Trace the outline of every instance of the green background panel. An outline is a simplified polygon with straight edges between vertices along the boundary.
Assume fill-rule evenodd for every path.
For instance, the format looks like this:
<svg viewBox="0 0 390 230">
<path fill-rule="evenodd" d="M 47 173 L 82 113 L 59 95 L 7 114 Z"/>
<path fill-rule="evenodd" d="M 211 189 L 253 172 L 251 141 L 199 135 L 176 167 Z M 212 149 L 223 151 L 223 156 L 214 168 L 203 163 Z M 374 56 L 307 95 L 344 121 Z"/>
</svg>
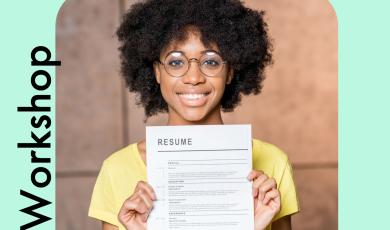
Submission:
<svg viewBox="0 0 390 230">
<path fill-rule="evenodd" d="M 55 229 L 54 217 L 55 213 L 55 139 L 55 129 L 54 125 L 55 119 L 55 67 L 32 67 L 30 53 L 33 48 L 40 45 L 45 46 L 52 51 L 52 61 L 55 56 L 55 25 L 57 12 L 63 1 L 35 0 L 32 1 L 1 1 L 0 5 L 1 13 L 1 53 L 0 83 L 1 113 L 1 163 L 0 172 L 2 185 L 1 190 L 1 206 L 0 210 L 2 223 L 0 229 L 19 229 L 21 225 L 25 224 L 36 219 L 18 211 L 21 209 L 34 204 L 35 202 L 19 195 L 19 190 L 22 189 L 54 203 L 37 211 L 54 219 L 32 229 Z M 36 94 L 51 94 L 51 100 L 41 104 L 52 107 L 52 111 L 44 114 L 50 115 L 52 121 L 50 141 L 52 145 L 50 149 L 35 149 L 42 156 L 51 157 L 52 164 L 30 164 L 30 149 L 17 149 L 17 143 L 32 141 L 30 132 L 35 130 L 30 123 L 31 117 L 38 114 L 17 112 L 17 106 L 29 106 L 31 97 Z M 33 169 L 40 166 L 44 166 L 49 169 L 52 174 L 51 182 L 47 187 L 37 188 L 31 183 L 30 176 Z M 40 92 L 33 88 L 30 82 L 32 73 L 40 69 L 46 70 L 52 77 L 51 86 L 47 90 Z M 34 131 L 38 137 L 47 132 L 45 128 L 38 132 Z"/>
<path fill-rule="evenodd" d="M 390 81 L 389 60 L 388 55 L 390 51 L 390 33 L 387 25 L 390 20 L 388 12 L 390 5 L 389 1 L 349 1 L 333 0 L 332 3 L 338 16 L 339 30 L 339 229 L 386 229 L 388 225 L 388 212 L 390 188 L 388 165 L 390 160 L 388 142 L 390 135 L 388 134 L 390 113 L 389 101 L 390 97 L 389 85 Z"/>
</svg>

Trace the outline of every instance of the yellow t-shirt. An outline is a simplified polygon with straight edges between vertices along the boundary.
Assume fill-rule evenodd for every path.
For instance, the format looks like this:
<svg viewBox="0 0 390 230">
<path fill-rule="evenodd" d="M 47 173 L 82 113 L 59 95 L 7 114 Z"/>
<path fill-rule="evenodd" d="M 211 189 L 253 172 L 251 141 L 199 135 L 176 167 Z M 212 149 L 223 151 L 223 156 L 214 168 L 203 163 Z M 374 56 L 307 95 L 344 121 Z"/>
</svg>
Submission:
<svg viewBox="0 0 390 230">
<path fill-rule="evenodd" d="M 89 216 L 112 224 L 118 226 L 120 230 L 126 230 L 118 221 L 117 215 L 123 203 L 133 192 L 138 181 L 147 181 L 146 172 L 146 167 L 138 151 L 137 142 L 124 148 L 113 154 L 104 161 L 96 182 L 93 192 L 89 209 Z M 290 215 L 299 211 L 299 206 L 294 183 L 291 166 L 286 155 L 279 149 L 273 145 L 253 138 L 253 169 L 260 170 L 276 180 L 281 196 L 281 211 L 275 216 L 274 220 L 278 219 L 283 216 Z M 270 225 L 267 230 L 271 229 Z"/>
</svg>

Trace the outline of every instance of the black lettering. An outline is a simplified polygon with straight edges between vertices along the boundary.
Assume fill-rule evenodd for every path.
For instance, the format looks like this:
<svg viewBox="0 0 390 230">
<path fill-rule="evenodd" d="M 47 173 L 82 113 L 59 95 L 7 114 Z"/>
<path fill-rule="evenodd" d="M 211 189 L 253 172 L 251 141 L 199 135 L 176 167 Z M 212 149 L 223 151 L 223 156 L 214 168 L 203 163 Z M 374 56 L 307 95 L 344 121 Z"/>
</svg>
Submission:
<svg viewBox="0 0 390 230">
<path fill-rule="evenodd" d="M 164 145 L 162 143 L 162 139 L 158 139 L 158 145 Z"/>
<path fill-rule="evenodd" d="M 34 115 L 31 119 L 31 124 L 34 128 L 38 128 L 42 126 L 43 122 L 46 122 L 46 124 L 44 125 L 47 130 L 51 125 L 51 120 L 49 116 L 45 115 L 39 117 L 38 122 L 37 119 Z"/>
<path fill-rule="evenodd" d="M 39 70 L 35 72 L 34 72 L 31 77 L 31 82 L 32 86 L 37 90 L 41 90 L 39 91 L 45 90 L 50 86 L 51 82 L 51 77 L 49 73 L 43 70 Z M 38 82 L 37 84 L 36 80 L 38 76 L 45 76 L 45 84 L 41 85 L 38 85 Z"/>
<path fill-rule="evenodd" d="M 31 180 L 32 182 L 35 186 L 40 188 L 45 187 L 50 183 L 51 179 L 51 175 L 50 171 L 46 168 L 42 167 L 38 167 L 33 170 L 31 174 Z M 46 175 L 46 179 L 42 182 L 38 182 L 36 179 L 36 175 L 41 172 L 45 174 Z"/>
<path fill-rule="evenodd" d="M 36 212 L 34 210 L 38 209 L 47 205 L 51 204 L 52 203 L 48 201 L 39 197 L 24 191 L 25 190 L 20 190 L 20 195 L 21 195 L 37 202 L 39 202 L 33 205 L 20 210 L 22 212 L 31 216 L 33 216 L 37 218 L 36 220 L 24 225 L 20 227 L 20 230 L 25 230 L 45 222 L 52 219 L 52 218 L 46 216 Z"/>
<path fill-rule="evenodd" d="M 51 57 L 51 53 L 49 49 L 46 47 L 42 46 L 38 46 L 34 48 L 31 53 L 31 60 L 32 58 L 31 65 L 34 66 L 59 66 L 61 65 L 61 61 L 50 61 Z M 37 60 L 36 55 L 39 52 L 43 52 L 46 54 L 46 58 L 45 59 L 41 61 Z"/>
<path fill-rule="evenodd" d="M 50 163 L 51 161 L 51 159 L 49 158 L 40 158 L 36 156 L 36 151 L 32 150 L 31 153 L 31 162 L 34 163 Z"/>
<path fill-rule="evenodd" d="M 19 112 L 47 112 L 51 111 L 51 108 L 49 107 L 40 107 L 36 105 L 36 101 L 39 100 L 50 100 L 51 98 L 51 96 L 49 95 L 34 95 L 31 99 L 31 107 L 18 107 L 17 110 Z"/>
<path fill-rule="evenodd" d="M 17 144 L 18 148 L 50 148 L 51 144 L 52 143 L 44 143 L 50 136 L 50 131 L 48 131 L 45 135 L 40 138 L 39 138 L 32 132 L 31 131 L 31 136 L 35 141 L 35 143 L 19 143 Z"/>
</svg>

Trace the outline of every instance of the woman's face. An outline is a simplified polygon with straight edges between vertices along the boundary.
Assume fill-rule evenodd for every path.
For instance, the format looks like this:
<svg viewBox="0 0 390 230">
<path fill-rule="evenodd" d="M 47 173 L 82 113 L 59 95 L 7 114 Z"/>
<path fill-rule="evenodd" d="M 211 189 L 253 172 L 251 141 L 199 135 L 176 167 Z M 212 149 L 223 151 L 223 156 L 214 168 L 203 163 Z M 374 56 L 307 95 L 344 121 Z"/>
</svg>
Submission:
<svg viewBox="0 0 390 230">
<path fill-rule="evenodd" d="M 169 119 L 168 123 L 172 125 L 179 124 L 211 124 L 222 123 L 220 112 L 220 102 L 225 89 L 225 85 L 231 82 L 232 73 L 229 73 L 227 64 L 224 64 L 221 71 L 213 77 L 208 77 L 202 73 L 197 62 L 191 61 L 187 72 L 182 77 L 174 77 L 168 74 L 163 64 L 159 63 L 154 64 L 155 73 L 157 82 L 160 84 L 160 88 L 163 98 L 167 102 L 169 111 Z M 174 42 L 164 49 L 160 56 L 160 61 L 164 62 L 167 55 L 173 51 L 177 51 L 183 53 L 189 59 L 195 59 L 199 60 L 206 51 L 213 50 L 219 52 L 217 46 L 205 47 L 202 43 L 198 34 L 193 32 L 189 32 L 187 40 L 180 42 Z"/>
</svg>

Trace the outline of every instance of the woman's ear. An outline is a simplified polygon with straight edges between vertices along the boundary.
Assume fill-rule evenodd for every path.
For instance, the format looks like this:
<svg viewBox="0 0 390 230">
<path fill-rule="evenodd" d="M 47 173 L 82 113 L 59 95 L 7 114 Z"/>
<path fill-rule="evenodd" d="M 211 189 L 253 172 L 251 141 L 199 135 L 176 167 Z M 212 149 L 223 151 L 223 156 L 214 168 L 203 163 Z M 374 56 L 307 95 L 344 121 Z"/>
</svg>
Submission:
<svg viewBox="0 0 390 230">
<path fill-rule="evenodd" d="M 159 66 L 159 64 L 157 61 L 153 63 L 153 67 L 156 80 L 158 83 L 159 84 L 160 84 L 160 80 L 161 74 Z"/>
<path fill-rule="evenodd" d="M 227 74 L 227 79 L 226 84 L 230 84 L 233 78 L 234 72 L 234 71 L 230 66 Z"/>
</svg>

